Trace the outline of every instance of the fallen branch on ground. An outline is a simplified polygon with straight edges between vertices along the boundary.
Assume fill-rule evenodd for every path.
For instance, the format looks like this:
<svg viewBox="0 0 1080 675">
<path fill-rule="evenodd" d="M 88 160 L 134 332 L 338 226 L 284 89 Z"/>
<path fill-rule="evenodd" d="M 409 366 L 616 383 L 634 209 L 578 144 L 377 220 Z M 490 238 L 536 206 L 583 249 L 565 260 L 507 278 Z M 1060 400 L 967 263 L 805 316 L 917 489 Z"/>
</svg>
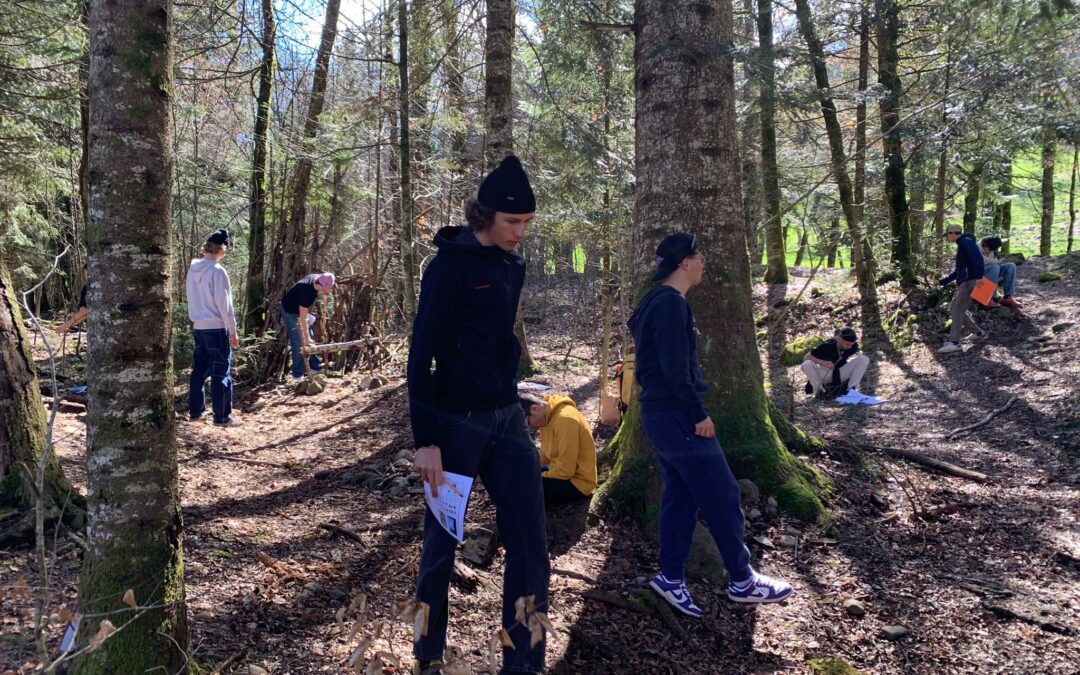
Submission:
<svg viewBox="0 0 1080 675">
<path fill-rule="evenodd" d="M 656 616 L 668 627 L 678 640 L 685 642 L 688 640 L 688 635 L 683 627 L 679 624 L 672 611 L 661 601 L 655 598 L 647 590 L 639 590 L 635 592 L 636 602 L 615 594 L 597 590 L 588 590 L 581 595 L 586 599 L 598 601 L 603 603 L 637 613 Z"/>
<path fill-rule="evenodd" d="M 1005 405 L 988 413 L 983 419 L 973 424 L 956 429 L 948 433 L 946 438 L 950 440 L 964 433 L 981 427 L 987 424 L 996 416 L 1002 414 L 1010 408 L 1017 400 L 1017 396 L 1013 395 Z"/>
<path fill-rule="evenodd" d="M 362 545 L 362 547 L 367 548 L 368 544 L 359 533 L 353 531 L 332 523 L 320 523 L 318 527 L 334 534 L 344 536 Z"/>
<path fill-rule="evenodd" d="M 933 468 L 948 474 L 980 482 L 987 482 L 990 477 L 983 473 L 961 467 L 942 460 L 936 459 L 911 450 L 881 446 L 861 445 L 845 439 L 829 438 L 828 442 L 843 448 L 863 452 L 878 451 L 895 458 L 904 459 L 923 466 Z"/>
</svg>

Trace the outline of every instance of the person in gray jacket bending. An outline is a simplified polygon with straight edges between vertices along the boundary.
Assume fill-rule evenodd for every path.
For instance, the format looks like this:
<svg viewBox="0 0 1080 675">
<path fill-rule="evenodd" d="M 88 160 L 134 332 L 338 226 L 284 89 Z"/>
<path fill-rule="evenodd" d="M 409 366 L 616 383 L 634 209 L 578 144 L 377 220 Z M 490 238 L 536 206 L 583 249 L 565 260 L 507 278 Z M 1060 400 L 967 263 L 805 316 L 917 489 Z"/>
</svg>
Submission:
<svg viewBox="0 0 1080 675">
<path fill-rule="evenodd" d="M 236 321 L 233 306 L 230 280 L 227 272 L 220 262 L 228 252 L 230 237 L 226 230 L 220 229 L 210 235 L 203 247 L 203 257 L 192 261 L 187 275 L 186 290 L 188 313 L 192 322 L 195 343 L 189 393 L 189 416 L 192 421 L 201 419 L 205 412 L 205 379 L 210 376 L 213 422 L 216 426 L 236 426 L 241 423 L 232 413 L 232 397 L 231 362 L 232 352 L 239 344 Z"/>
</svg>

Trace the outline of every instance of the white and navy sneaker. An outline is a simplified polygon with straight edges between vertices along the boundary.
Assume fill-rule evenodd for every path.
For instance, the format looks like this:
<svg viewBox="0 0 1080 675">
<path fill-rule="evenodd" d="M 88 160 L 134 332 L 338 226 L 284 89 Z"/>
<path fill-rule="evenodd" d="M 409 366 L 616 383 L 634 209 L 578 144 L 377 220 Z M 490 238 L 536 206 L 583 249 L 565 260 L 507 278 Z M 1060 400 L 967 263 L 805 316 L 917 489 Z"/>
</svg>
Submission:
<svg viewBox="0 0 1080 675">
<path fill-rule="evenodd" d="M 681 612 L 695 618 L 703 617 L 703 611 L 693 601 L 683 580 L 669 580 L 663 574 L 659 574 L 649 582 L 649 586 L 662 598 Z"/>
<path fill-rule="evenodd" d="M 959 352 L 963 350 L 962 345 L 958 342 L 946 342 L 942 347 L 937 350 L 938 353 L 950 353 Z"/>
<path fill-rule="evenodd" d="M 728 598 L 734 602 L 745 603 L 771 603 L 780 602 L 788 598 L 793 592 L 791 585 L 782 580 L 752 571 L 750 579 L 737 583 L 733 582 L 729 583 L 728 592 Z"/>
</svg>

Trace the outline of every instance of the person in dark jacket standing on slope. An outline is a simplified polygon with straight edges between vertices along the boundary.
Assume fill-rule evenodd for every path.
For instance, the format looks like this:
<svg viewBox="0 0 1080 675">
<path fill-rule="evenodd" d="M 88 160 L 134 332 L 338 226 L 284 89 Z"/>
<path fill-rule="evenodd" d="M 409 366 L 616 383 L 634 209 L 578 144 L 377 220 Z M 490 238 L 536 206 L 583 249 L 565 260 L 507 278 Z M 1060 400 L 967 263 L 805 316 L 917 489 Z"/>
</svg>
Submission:
<svg viewBox="0 0 1080 675">
<path fill-rule="evenodd" d="M 445 482 L 444 471 L 481 478 L 496 507 L 498 531 L 506 550 L 502 621 L 515 646 L 503 649 L 503 672 L 543 672 L 545 642 L 530 647 L 530 631 L 515 620 L 515 600 L 534 594 L 537 612 L 546 612 L 549 571 L 540 460 L 530 439 L 516 389 L 516 374 L 521 348 L 512 331 L 525 274 L 525 261 L 515 252 L 535 211 L 535 199 L 526 174 L 518 159 L 511 154 L 483 180 L 477 198 L 465 205 L 467 227 L 443 227 L 433 239 L 438 251 L 423 275 L 407 368 L 411 420 L 416 448 L 415 467 L 435 495 Z M 416 596 L 430 607 L 428 633 L 414 644 L 414 673 L 442 665 L 449 611 L 448 590 L 457 544 L 427 508 Z"/>
<path fill-rule="evenodd" d="M 950 306 L 951 324 L 948 340 L 942 347 L 938 349 L 938 353 L 949 353 L 961 351 L 961 341 L 965 324 L 973 333 L 976 339 L 983 340 L 989 335 L 974 322 L 968 312 L 971 302 L 971 294 L 977 283 L 984 275 L 984 263 L 981 251 L 973 235 L 964 233 L 960 225 L 949 225 L 946 229 L 945 236 L 949 242 L 957 244 L 957 251 L 954 271 L 939 280 L 939 285 L 943 287 L 954 281 L 958 284 Z"/>
<path fill-rule="evenodd" d="M 715 427 L 701 400 L 708 390 L 697 357 L 697 329 L 685 293 L 702 282 L 705 263 L 694 236 L 682 233 L 667 236 L 657 248 L 658 270 L 653 279 L 663 283 L 646 294 L 628 322 L 636 346 L 636 378 L 643 388 L 639 400 L 644 429 L 659 461 L 664 476 L 660 512 L 660 572 L 650 583 L 651 589 L 680 611 L 697 619 L 704 612 L 693 602 L 685 582 L 685 571 L 699 510 L 703 513 L 729 574 L 728 599 L 742 603 L 780 602 L 792 594 L 792 587 L 786 582 L 755 572 L 750 564 L 750 554 L 744 542 L 744 521 L 740 503 L 740 492 L 715 435 Z"/>
</svg>

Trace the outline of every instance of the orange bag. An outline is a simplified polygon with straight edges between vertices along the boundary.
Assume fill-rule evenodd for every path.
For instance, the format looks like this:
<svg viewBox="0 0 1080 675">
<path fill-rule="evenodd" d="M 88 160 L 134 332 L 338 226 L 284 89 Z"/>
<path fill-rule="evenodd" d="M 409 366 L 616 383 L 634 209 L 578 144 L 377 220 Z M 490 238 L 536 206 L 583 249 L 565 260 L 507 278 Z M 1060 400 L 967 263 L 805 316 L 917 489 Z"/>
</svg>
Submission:
<svg viewBox="0 0 1080 675">
<path fill-rule="evenodd" d="M 997 288 L 997 284 L 985 276 L 977 282 L 971 293 L 971 298 L 983 305 L 989 305 Z"/>
</svg>

